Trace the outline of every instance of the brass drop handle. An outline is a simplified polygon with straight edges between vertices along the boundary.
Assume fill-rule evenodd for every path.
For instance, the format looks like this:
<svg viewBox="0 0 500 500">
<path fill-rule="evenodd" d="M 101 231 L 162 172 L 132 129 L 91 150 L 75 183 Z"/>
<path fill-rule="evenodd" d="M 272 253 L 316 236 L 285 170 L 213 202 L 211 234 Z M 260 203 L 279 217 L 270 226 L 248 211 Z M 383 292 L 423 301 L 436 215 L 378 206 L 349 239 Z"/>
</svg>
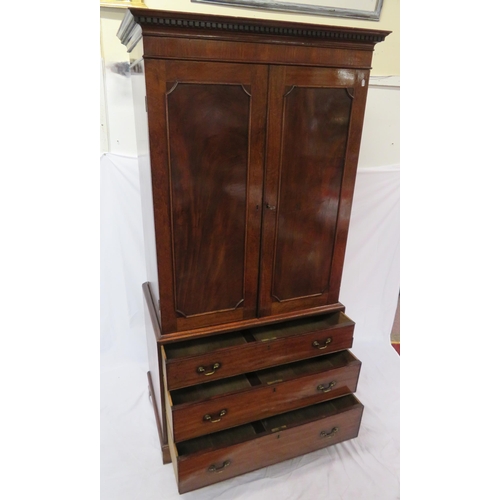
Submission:
<svg viewBox="0 0 500 500">
<path fill-rule="evenodd" d="M 321 391 L 325 393 L 331 391 L 336 384 L 338 382 L 334 381 L 332 381 L 326 386 L 325 386 L 322 384 L 318 385 L 317 388 L 318 391 Z"/>
<path fill-rule="evenodd" d="M 231 464 L 230 460 L 225 460 L 220 467 L 218 467 L 214 464 L 213 464 L 208 468 L 208 472 L 212 472 L 219 473 L 221 472 Z"/>
<path fill-rule="evenodd" d="M 316 348 L 321 350 L 326 348 L 332 341 L 332 339 L 333 338 L 329 337 L 325 340 L 324 345 L 320 345 L 320 344 L 316 339 L 312 344 L 312 346 Z"/>
<path fill-rule="evenodd" d="M 218 362 L 217 362 L 213 364 L 211 371 L 207 371 L 205 367 L 201 366 L 200 365 L 197 369 L 197 373 L 202 374 L 202 373 L 207 376 L 214 374 L 217 369 L 220 368 L 221 364 Z"/>
<path fill-rule="evenodd" d="M 330 432 L 322 431 L 321 430 L 320 437 L 323 438 L 329 438 L 334 436 L 338 431 L 339 430 L 338 427 L 333 427 L 331 431 Z"/>
<path fill-rule="evenodd" d="M 227 414 L 227 410 L 225 409 L 223 409 L 219 412 L 218 417 L 220 418 L 215 419 L 209 414 L 204 415 L 203 420 L 207 422 L 215 423 L 220 421 L 222 417 L 226 415 Z"/>
<path fill-rule="evenodd" d="M 276 210 L 276 206 L 273 206 L 268 203 L 266 203 L 266 207 L 267 209 L 272 211 Z"/>
</svg>

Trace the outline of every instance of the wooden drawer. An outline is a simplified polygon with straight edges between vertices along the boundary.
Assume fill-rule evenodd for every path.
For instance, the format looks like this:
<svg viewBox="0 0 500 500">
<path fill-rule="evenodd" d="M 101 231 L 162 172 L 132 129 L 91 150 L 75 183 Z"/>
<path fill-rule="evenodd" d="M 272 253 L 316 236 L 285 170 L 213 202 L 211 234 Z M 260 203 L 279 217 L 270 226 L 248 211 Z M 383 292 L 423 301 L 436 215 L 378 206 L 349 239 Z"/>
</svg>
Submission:
<svg viewBox="0 0 500 500">
<path fill-rule="evenodd" d="M 172 390 L 208 382 L 300 360 L 351 348 L 355 324 L 342 311 L 331 314 L 300 319 L 282 323 L 199 339 L 163 345 L 162 350 L 166 365 L 168 390 Z"/>
<path fill-rule="evenodd" d="M 292 458 L 357 436 L 364 407 L 355 396 L 349 395 L 332 400 L 227 430 L 175 444 L 171 441 L 171 452 L 180 494 Z"/>
<path fill-rule="evenodd" d="M 169 397 L 169 420 L 172 426 L 174 442 L 178 442 L 236 426 L 351 393 L 356 391 L 361 362 L 347 350 L 331 354 L 208 383 L 171 391 Z"/>
</svg>

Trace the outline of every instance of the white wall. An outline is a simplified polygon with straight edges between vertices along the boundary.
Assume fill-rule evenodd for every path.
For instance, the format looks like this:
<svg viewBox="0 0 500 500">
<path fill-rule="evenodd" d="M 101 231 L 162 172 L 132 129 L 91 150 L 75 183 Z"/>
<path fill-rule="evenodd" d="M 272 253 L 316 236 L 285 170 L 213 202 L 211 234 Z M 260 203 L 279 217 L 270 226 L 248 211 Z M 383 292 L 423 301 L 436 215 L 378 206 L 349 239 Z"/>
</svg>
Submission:
<svg viewBox="0 0 500 500">
<path fill-rule="evenodd" d="M 100 22 L 101 26 L 101 62 L 103 69 L 104 92 L 101 96 L 101 136 L 105 132 L 106 140 L 101 140 L 100 154 L 108 152 L 125 156 L 137 156 L 131 83 L 130 76 L 117 73 L 120 64 L 128 63 L 129 57 L 125 46 L 123 46 L 116 35 L 125 13 L 125 9 L 101 8 Z"/>
<path fill-rule="evenodd" d="M 400 90 L 399 77 L 379 77 L 375 76 L 370 78 L 362 139 L 358 167 L 378 167 L 399 165 L 400 161 Z"/>
</svg>

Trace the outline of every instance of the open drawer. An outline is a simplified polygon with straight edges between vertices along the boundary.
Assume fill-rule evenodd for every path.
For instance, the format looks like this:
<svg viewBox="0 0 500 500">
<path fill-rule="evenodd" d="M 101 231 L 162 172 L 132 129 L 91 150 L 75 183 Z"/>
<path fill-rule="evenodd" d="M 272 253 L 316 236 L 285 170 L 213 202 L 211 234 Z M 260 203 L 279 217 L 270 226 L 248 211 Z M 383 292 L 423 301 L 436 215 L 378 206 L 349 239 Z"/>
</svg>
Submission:
<svg viewBox="0 0 500 500">
<path fill-rule="evenodd" d="M 352 344 L 355 323 L 342 312 L 336 312 L 326 315 L 316 316 L 235 332 L 168 344 L 162 346 L 162 354 L 166 363 L 168 389 L 172 390 L 195 385 L 288 363 L 350 348 Z"/>
<path fill-rule="evenodd" d="M 361 363 L 350 351 L 341 351 L 322 356 L 216 381 L 171 391 L 167 397 L 169 406 L 168 415 L 172 428 L 174 441 L 178 442 L 215 432 L 326 400 L 356 392 Z"/>
<path fill-rule="evenodd" d="M 171 453 L 178 484 L 179 492 L 183 493 L 310 452 L 357 436 L 364 407 L 354 395 L 348 395 L 301 409 L 257 421 L 242 426 L 175 444 L 170 438 Z"/>
</svg>

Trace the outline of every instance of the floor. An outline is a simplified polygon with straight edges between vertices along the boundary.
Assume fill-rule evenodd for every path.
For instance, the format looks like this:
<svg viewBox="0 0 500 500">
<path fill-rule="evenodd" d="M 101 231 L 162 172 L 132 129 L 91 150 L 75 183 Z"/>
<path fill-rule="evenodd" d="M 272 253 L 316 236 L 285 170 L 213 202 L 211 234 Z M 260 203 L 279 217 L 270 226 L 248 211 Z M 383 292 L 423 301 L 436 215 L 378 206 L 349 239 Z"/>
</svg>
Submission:
<svg viewBox="0 0 500 500">
<path fill-rule="evenodd" d="M 400 354 L 400 301 L 398 298 L 398 304 L 397 308 L 394 322 L 393 327 L 391 333 L 391 343 L 395 350 Z"/>
</svg>

